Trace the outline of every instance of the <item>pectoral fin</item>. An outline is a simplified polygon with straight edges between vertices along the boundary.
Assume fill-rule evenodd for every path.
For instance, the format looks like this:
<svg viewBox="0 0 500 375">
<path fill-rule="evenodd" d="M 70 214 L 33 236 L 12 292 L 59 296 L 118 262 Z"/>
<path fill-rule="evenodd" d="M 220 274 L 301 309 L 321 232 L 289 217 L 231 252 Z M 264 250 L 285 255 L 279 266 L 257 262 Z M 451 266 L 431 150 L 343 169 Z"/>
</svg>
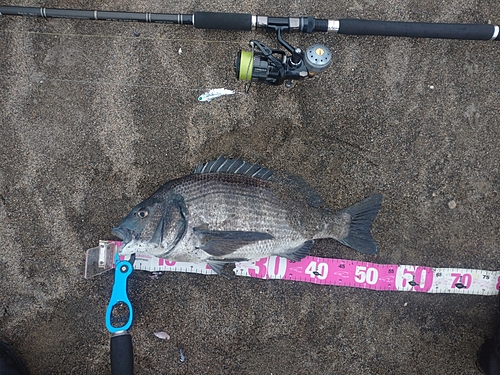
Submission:
<svg viewBox="0 0 500 375">
<path fill-rule="evenodd" d="M 213 231 L 195 228 L 194 229 L 195 235 L 199 237 L 200 244 L 198 247 L 212 256 L 217 257 L 229 255 L 241 247 L 256 242 L 275 238 L 271 234 L 263 232 L 235 231 Z"/>
</svg>

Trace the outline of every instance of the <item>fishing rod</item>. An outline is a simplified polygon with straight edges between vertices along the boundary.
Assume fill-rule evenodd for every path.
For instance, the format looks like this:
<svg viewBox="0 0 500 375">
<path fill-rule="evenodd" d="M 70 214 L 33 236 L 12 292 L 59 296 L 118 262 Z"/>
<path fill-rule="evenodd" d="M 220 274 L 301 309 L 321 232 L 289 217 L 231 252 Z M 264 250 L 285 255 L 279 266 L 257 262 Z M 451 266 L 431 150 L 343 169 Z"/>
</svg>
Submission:
<svg viewBox="0 0 500 375">
<path fill-rule="evenodd" d="M 240 13 L 196 12 L 192 14 L 171 14 L 140 12 L 126 12 L 91 10 L 64 9 L 10 6 L 0 6 L 0 15 L 34 16 L 46 18 L 64 18 L 115 21 L 127 21 L 189 25 L 199 29 L 207 29 L 249 31 L 259 29 L 276 31 L 278 41 L 286 50 L 272 49 L 256 39 L 250 41 L 251 51 L 239 50 L 235 62 L 235 72 L 238 80 L 265 83 L 271 85 L 280 85 L 286 82 L 290 85 L 291 81 L 314 77 L 316 73 L 322 72 L 330 65 L 332 58 L 330 50 L 322 44 L 315 44 L 304 50 L 293 47 L 283 39 L 282 32 L 291 32 L 295 31 L 307 33 L 318 32 L 331 32 L 347 35 L 364 35 L 467 40 L 500 40 L 499 26 L 488 24 L 472 24 L 409 22 L 350 19 L 329 20 L 310 17 L 271 17 Z"/>
</svg>

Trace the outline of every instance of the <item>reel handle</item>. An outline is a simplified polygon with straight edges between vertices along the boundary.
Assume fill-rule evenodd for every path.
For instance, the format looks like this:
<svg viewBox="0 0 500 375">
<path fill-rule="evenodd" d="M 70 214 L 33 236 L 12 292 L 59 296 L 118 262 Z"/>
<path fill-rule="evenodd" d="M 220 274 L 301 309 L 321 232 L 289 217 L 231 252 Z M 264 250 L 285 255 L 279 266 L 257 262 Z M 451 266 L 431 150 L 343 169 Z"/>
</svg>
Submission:
<svg viewBox="0 0 500 375">
<path fill-rule="evenodd" d="M 499 27 L 491 24 L 473 24 L 439 23 L 409 22 L 384 21 L 356 19 L 341 19 L 339 22 L 338 33 L 349 35 L 371 35 L 420 38 L 454 39 L 469 40 L 500 40 L 499 33 Z"/>
</svg>

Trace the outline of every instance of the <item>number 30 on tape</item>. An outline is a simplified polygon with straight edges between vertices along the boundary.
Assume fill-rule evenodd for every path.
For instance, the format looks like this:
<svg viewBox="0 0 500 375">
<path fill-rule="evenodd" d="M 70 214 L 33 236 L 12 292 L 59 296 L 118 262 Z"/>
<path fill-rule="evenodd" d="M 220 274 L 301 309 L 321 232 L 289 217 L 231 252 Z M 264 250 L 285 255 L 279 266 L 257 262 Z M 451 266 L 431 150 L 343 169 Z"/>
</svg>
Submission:
<svg viewBox="0 0 500 375">
<path fill-rule="evenodd" d="M 396 265 L 379 264 L 349 260 L 312 257 L 307 257 L 298 262 L 293 262 L 283 258 L 273 256 L 261 259 L 255 262 L 245 262 L 237 263 L 234 271 L 236 275 L 265 279 L 275 279 L 290 280 L 320 284 L 355 287 L 383 291 L 404 291 L 430 293 L 451 293 L 485 295 L 496 295 L 500 287 L 500 271 L 491 271 L 468 269 L 440 268 L 434 268 L 422 266 Z"/>
</svg>

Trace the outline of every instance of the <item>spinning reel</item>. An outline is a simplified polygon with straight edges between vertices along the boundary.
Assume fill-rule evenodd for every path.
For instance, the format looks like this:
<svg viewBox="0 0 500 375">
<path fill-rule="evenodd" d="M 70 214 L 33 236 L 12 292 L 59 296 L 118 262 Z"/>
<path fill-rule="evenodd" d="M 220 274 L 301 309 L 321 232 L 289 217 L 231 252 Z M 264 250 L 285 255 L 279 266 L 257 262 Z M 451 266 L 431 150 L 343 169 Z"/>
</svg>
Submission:
<svg viewBox="0 0 500 375">
<path fill-rule="evenodd" d="M 330 50 L 325 46 L 321 44 L 315 44 L 307 48 L 305 52 L 298 48 L 294 48 L 281 37 L 281 29 L 277 27 L 277 36 L 278 42 L 287 50 L 272 49 L 261 42 L 256 40 L 250 40 L 251 51 L 240 50 L 237 55 L 235 62 L 236 79 L 244 81 L 259 82 L 271 85 L 280 85 L 285 83 L 287 87 L 291 87 L 293 80 L 299 80 L 308 77 L 312 78 L 315 74 L 323 71 L 330 65 L 332 58 Z"/>
</svg>

